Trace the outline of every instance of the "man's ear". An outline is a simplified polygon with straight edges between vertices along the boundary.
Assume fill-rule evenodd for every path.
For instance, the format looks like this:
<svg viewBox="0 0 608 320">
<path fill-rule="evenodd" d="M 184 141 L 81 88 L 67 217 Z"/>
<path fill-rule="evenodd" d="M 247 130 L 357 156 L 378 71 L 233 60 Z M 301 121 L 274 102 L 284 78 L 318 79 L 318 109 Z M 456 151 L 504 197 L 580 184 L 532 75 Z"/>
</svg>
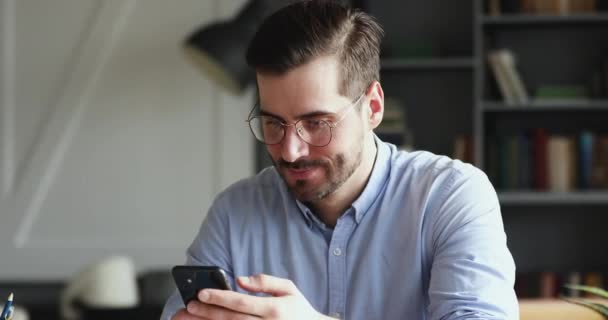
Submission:
<svg viewBox="0 0 608 320">
<path fill-rule="evenodd" d="M 370 129 L 374 129 L 378 127 L 383 119 L 384 107 L 384 94 L 381 85 L 378 81 L 375 81 L 369 86 L 367 94 L 370 100 L 369 105 L 369 111 L 367 119 Z"/>
</svg>

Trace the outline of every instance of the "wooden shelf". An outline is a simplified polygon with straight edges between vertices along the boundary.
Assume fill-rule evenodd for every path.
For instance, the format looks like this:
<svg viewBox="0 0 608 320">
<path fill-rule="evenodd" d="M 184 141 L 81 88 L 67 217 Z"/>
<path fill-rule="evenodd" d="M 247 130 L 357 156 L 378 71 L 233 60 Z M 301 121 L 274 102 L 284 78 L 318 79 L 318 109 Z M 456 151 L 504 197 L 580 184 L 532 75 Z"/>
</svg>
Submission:
<svg viewBox="0 0 608 320">
<path fill-rule="evenodd" d="M 480 20 L 481 24 L 489 26 L 508 25 L 536 25 L 559 24 L 602 24 L 604 23 L 608 25 L 608 14 L 602 13 L 596 13 L 594 14 L 584 14 L 562 15 L 545 15 L 515 14 L 507 14 L 499 16 L 488 16 L 486 15 L 482 16 Z"/>
<path fill-rule="evenodd" d="M 381 68 L 383 71 L 394 70 L 413 70 L 411 69 L 420 70 L 458 70 L 473 71 L 474 59 L 471 57 L 466 57 L 462 58 L 458 57 L 456 58 L 432 58 L 410 59 L 400 59 L 396 58 L 384 59 L 381 60 Z"/>
<path fill-rule="evenodd" d="M 502 205 L 544 205 L 567 204 L 575 205 L 586 204 L 608 204 L 608 190 L 591 190 L 589 191 L 563 192 L 514 191 L 504 191 L 498 192 L 499 200 Z"/>
<path fill-rule="evenodd" d="M 487 101 L 481 102 L 483 112 L 527 112 L 550 111 L 608 111 L 608 100 L 564 100 L 562 101 L 534 101 L 526 104 L 518 105 L 508 105 L 503 102 L 493 101 Z"/>
</svg>

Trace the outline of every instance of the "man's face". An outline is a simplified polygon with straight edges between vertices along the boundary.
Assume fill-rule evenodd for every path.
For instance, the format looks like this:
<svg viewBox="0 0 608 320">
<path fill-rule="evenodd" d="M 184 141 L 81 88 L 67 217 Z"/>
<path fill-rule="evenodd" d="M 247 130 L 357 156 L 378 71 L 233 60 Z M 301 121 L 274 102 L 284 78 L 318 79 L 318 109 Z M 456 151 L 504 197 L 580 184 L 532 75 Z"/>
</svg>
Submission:
<svg viewBox="0 0 608 320">
<path fill-rule="evenodd" d="M 280 144 L 268 145 L 267 149 L 278 171 L 292 192 L 300 201 L 313 202 L 323 199 L 344 185 L 361 164 L 364 133 L 359 105 L 353 108 L 351 98 L 340 95 L 338 88 L 339 72 L 336 60 L 332 57 L 322 57 L 282 75 L 257 74 L 260 98 L 260 111 L 265 114 L 275 116 L 285 123 L 290 124 L 302 119 L 321 119 L 333 124 L 341 120 L 331 131 L 332 138 L 328 145 L 321 147 L 311 146 L 299 137 L 293 126 L 285 127 L 285 136 Z M 365 103 L 365 96 L 359 103 Z"/>
</svg>

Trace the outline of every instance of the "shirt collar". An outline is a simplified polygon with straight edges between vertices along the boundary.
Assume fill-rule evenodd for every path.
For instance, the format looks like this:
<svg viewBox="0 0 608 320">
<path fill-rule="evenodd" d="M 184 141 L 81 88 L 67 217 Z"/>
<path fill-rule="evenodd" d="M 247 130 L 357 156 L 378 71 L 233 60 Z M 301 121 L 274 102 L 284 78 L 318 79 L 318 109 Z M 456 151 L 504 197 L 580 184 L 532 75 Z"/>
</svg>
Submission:
<svg viewBox="0 0 608 320">
<path fill-rule="evenodd" d="M 369 209 L 384 189 L 390 172 L 390 156 L 391 152 L 390 147 L 376 136 L 375 137 L 375 141 L 377 148 L 377 153 L 373 168 L 367 183 L 363 191 L 357 199 L 353 202 L 352 206 L 355 210 L 355 219 L 358 224 L 360 222 L 369 210 Z"/>
<path fill-rule="evenodd" d="M 312 223 L 319 224 L 320 222 L 318 219 L 305 204 L 296 199 L 295 200 L 297 205 L 305 219 L 308 226 L 310 227 L 314 224 Z"/>
<path fill-rule="evenodd" d="M 377 149 L 376 157 L 373 168 L 367 183 L 363 191 L 351 206 L 355 212 L 355 220 L 358 225 L 372 205 L 384 188 L 387 181 L 390 170 L 390 166 L 389 165 L 391 152 L 390 147 L 376 136 L 374 136 Z M 313 224 L 323 224 L 312 212 L 305 204 L 296 199 L 296 203 L 309 226 Z"/>
</svg>

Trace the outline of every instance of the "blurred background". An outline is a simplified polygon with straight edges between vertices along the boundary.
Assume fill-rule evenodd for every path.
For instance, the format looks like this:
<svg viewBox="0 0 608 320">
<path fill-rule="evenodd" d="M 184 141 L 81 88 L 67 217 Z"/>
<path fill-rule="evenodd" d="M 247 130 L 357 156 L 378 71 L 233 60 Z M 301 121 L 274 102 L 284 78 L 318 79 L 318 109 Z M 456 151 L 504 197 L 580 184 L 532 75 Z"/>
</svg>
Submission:
<svg viewBox="0 0 608 320">
<path fill-rule="evenodd" d="M 254 142 L 244 121 L 256 98 L 250 70 L 244 69 L 244 45 L 262 18 L 291 1 L 203 0 L 0 0 L 0 299 L 15 291 L 15 303 L 27 309 L 30 319 L 59 319 L 60 301 L 72 283 L 83 283 L 93 265 L 109 261 L 135 279 L 136 299 L 129 304 L 96 304 L 93 297 L 71 297 L 87 310 L 122 308 L 125 318 L 156 318 L 172 285 L 168 268 L 185 260 L 184 254 L 215 195 L 222 189 L 270 164 L 262 147 Z M 387 31 L 382 50 L 381 80 L 386 96 L 386 116 L 376 134 L 406 150 L 427 150 L 473 163 L 487 173 L 498 192 L 510 248 L 519 267 L 516 288 L 519 298 L 554 298 L 561 294 L 576 294 L 561 290 L 563 282 L 604 285 L 608 269 L 608 256 L 603 235 L 608 222 L 608 0 L 500 0 L 424 1 L 354 0 L 349 2 L 375 15 Z"/>
</svg>

